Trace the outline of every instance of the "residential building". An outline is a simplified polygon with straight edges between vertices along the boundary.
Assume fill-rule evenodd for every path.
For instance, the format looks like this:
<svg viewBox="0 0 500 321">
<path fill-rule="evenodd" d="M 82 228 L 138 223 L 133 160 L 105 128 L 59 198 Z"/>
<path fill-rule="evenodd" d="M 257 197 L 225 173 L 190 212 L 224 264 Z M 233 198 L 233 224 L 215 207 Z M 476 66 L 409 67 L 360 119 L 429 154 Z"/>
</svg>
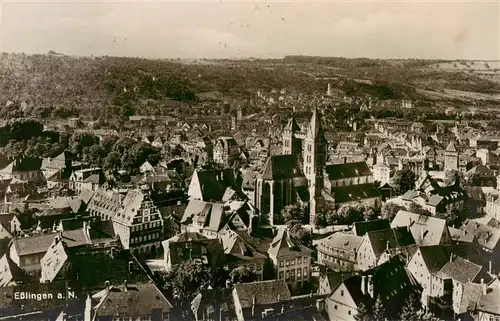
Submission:
<svg viewBox="0 0 500 321">
<path fill-rule="evenodd" d="M 391 224 L 391 228 L 403 227 L 407 227 L 410 231 L 416 243 L 417 244 L 422 246 L 451 244 L 452 240 L 446 221 L 446 220 L 434 217 L 427 216 L 400 210 L 396 215 Z"/>
<path fill-rule="evenodd" d="M 356 275 L 343 279 L 340 283 L 325 300 L 325 306 L 330 320 L 355 320 L 355 317 L 361 304 L 368 306 L 372 306 L 377 298 L 380 298 L 386 313 L 391 317 L 395 319 L 399 318 L 399 314 L 408 297 L 413 293 L 418 293 L 418 287 L 405 267 L 404 261 L 397 256 L 379 266 L 360 275 Z"/>
<path fill-rule="evenodd" d="M 311 256 L 312 250 L 304 246 L 299 242 L 291 237 L 286 229 L 278 229 L 277 233 L 269 247 L 267 252 L 272 262 L 274 263 L 276 275 L 279 280 L 284 280 L 293 287 L 301 286 L 310 279 L 311 271 Z"/>
<path fill-rule="evenodd" d="M 272 280 L 239 284 L 235 285 L 232 293 L 237 321 L 263 320 L 273 320 L 280 319 L 294 321 L 304 320 L 321 321 L 326 319 L 320 313 L 323 309 L 323 301 L 310 296 L 296 297 L 292 297 L 285 280 Z"/>
<path fill-rule="evenodd" d="M 247 198 L 245 196 L 241 191 L 241 185 L 237 178 L 237 175 L 233 169 L 228 168 L 221 170 L 196 170 L 192 175 L 188 190 L 188 195 L 189 199 L 197 200 L 201 200 L 209 202 L 218 202 L 223 201 L 224 196 L 230 192 L 227 190 L 232 190 L 237 193 L 234 196 L 242 200 Z"/>
<path fill-rule="evenodd" d="M 348 271 L 352 271 L 356 269 L 357 257 L 357 251 L 363 239 L 363 237 L 341 232 L 337 232 L 323 239 L 319 240 L 317 245 L 318 255 L 318 263 L 334 270 Z"/>
<path fill-rule="evenodd" d="M 407 264 L 407 268 L 415 279 L 422 287 L 422 304 L 427 308 L 432 301 L 432 298 L 439 298 L 445 295 L 445 290 L 448 285 L 441 279 L 437 275 L 442 268 L 448 263 L 453 256 L 465 256 L 478 257 L 477 252 L 473 246 L 466 244 L 458 245 L 443 245 L 423 246 L 417 249 Z"/>
<path fill-rule="evenodd" d="M 372 231 L 365 234 L 357 252 L 357 265 L 360 270 L 366 270 L 377 267 L 382 261 L 386 260 L 395 255 L 401 254 L 408 257 L 415 251 L 415 241 L 410 231 L 405 227 L 400 227 L 398 228 L 394 228 L 376 231 Z"/>
<path fill-rule="evenodd" d="M 26 158 L 22 159 L 15 159 L 8 165 L 4 168 L 0 170 L 0 180 L 13 179 L 24 181 L 33 182 L 37 183 L 43 180 L 42 173 L 40 169 L 42 160 L 37 158 Z"/>
<path fill-rule="evenodd" d="M 233 162 L 237 159 L 240 153 L 240 149 L 237 143 L 233 137 L 220 137 L 216 142 L 213 149 L 213 158 L 214 162 L 220 164 L 224 166 L 232 166 Z"/>
<path fill-rule="evenodd" d="M 500 320 L 500 281 L 497 277 L 488 285 L 482 283 L 482 289 L 480 298 L 477 303 L 476 308 L 478 314 L 477 321 L 496 321 Z"/>
<path fill-rule="evenodd" d="M 355 222 L 352 227 L 352 234 L 358 236 L 362 237 L 363 236 L 367 233 L 369 232 L 382 230 L 389 229 L 391 228 L 390 223 L 390 221 L 386 219 L 374 219 L 376 220 L 371 220 L 365 221 Z"/>
<path fill-rule="evenodd" d="M 69 189 L 74 191 L 79 194 L 85 190 L 96 191 L 99 187 L 103 185 L 106 180 L 103 172 L 101 168 L 88 168 L 90 169 L 85 169 L 74 171 L 71 175 L 69 179 Z"/>
<path fill-rule="evenodd" d="M 231 268 L 243 267 L 253 271 L 257 276 L 257 280 L 259 281 L 263 280 L 263 276 L 264 266 L 267 256 L 260 253 L 251 245 L 247 242 L 237 233 L 237 232 L 231 231 L 221 236 L 221 239 L 228 266 Z"/>
<path fill-rule="evenodd" d="M 150 281 L 131 284 L 126 283 L 115 285 L 109 285 L 103 290 L 93 295 L 92 298 L 98 302 L 93 310 L 93 320 L 97 321 L 118 320 L 139 320 L 168 321 L 173 320 L 171 317 L 171 312 L 173 306 L 153 282 Z"/>
<path fill-rule="evenodd" d="M 189 260 L 193 260 L 195 263 L 207 266 L 221 265 L 225 265 L 226 260 L 222 243 L 219 239 L 209 239 L 199 233 L 193 232 L 185 232 L 162 242 L 163 250 L 164 248 L 164 260 L 165 268 L 168 272 L 177 265 Z"/>
</svg>

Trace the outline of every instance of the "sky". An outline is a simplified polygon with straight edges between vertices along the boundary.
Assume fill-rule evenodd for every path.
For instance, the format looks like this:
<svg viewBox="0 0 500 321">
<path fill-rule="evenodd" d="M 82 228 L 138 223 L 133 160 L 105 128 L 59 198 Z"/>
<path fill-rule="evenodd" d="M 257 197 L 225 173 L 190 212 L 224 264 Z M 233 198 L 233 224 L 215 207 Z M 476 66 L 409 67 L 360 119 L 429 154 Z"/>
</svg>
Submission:
<svg viewBox="0 0 500 321">
<path fill-rule="evenodd" d="M 163 58 L 277 58 L 287 55 L 306 55 L 380 58 L 477 59 L 500 60 L 500 0 L 452 1 L 445 0 L 423 1 L 402 0 L 383 1 L 326 1 L 303 0 L 299 1 L 193 1 L 86 1 L 0 0 L 0 52 L 46 53 L 50 50 L 71 55 L 100 55 Z"/>
</svg>

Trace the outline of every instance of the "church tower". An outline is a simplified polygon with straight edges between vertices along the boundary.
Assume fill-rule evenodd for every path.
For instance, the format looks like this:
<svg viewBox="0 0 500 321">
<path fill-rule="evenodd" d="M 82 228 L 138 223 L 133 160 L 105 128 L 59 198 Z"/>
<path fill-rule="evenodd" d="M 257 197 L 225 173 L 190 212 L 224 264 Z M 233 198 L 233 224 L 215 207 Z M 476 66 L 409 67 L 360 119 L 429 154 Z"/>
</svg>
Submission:
<svg viewBox="0 0 500 321">
<path fill-rule="evenodd" d="M 459 153 L 454 144 L 451 140 L 445 151 L 444 167 L 444 171 L 458 171 L 459 161 Z"/>
<path fill-rule="evenodd" d="M 282 145 L 283 143 L 282 154 L 285 155 L 297 155 L 301 156 L 302 150 L 302 140 L 295 135 L 301 131 L 300 127 L 297 123 L 293 115 L 292 116 L 283 131 L 282 138 Z"/>
<path fill-rule="evenodd" d="M 324 171 L 326 163 L 327 151 L 327 141 L 325 137 L 323 128 L 319 114 L 316 107 L 314 107 L 313 114 L 303 144 L 303 160 L 304 172 L 309 184 L 309 190 L 310 200 L 309 204 L 310 214 L 310 224 L 315 224 L 317 203 L 321 201 L 324 182 Z"/>
</svg>

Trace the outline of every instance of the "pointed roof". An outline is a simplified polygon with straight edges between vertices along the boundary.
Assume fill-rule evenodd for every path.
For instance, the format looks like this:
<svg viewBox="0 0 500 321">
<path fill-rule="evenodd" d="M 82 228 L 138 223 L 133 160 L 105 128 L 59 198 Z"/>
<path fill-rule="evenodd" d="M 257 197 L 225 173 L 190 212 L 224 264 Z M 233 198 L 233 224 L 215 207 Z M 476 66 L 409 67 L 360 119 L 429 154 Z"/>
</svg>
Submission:
<svg viewBox="0 0 500 321">
<path fill-rule="evenodd" d="M 292 132 L 301 131 L 301 129 L 296 120 L 294 116 L 292 114 L 292 116 L 288 122 L 288 123 L 284 129 Z"/>
<path fill-rule="evenodd" d="M 316 105 L 313 110 L 313 113 L 308 127 L 307 136 L 314 139 L 314 140 L 318 139 L 321 140 L 326 141 L 326 139 L 324 135 L 324 132 L 320 117 L 320 113 L 319 115 Z"/>
<path fill-rule="evenodd" d="M 450 142 L 447 147 L 446 150 L 446 151 L 451 152 L 457 152 L 457 150 L 453 142 L 454 141 L 450 141 Z"/>
</svg>

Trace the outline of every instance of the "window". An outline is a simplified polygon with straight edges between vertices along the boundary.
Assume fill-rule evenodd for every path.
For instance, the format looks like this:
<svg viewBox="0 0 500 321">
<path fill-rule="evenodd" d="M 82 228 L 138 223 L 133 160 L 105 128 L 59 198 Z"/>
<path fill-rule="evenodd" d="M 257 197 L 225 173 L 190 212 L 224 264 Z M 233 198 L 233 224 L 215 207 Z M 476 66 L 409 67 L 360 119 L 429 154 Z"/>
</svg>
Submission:
<svg viewBox="0 0 500 321">
<path fill-rule="evenodd" d="M 149 316 L 141 316 L 140 319 L 140 321 L 151 321 L 151 317 Z"/>
<path fill-rule="evenodd" d="M 284 266 L 284 261 L 280 261 L 279 266 L 282 267 Z"/>
<path fill-rule="evenodd" d="M 164 312 L 163 315 L 163 321 L 169 321 L 169 312 Z"/>
<path fill-rule="evenodd" d="M 288 267 L 290 265 L 290 261 L 288 260 L 286 260 L 285 266 Z"/>
<path fill-rule="evenodd" d="M 295 259 L 291 259 L 291 265 L 295 265 Z"/>
<path fill-rule="evenodd" d="M 344 296 L 344 290 L 341 290 L 341 296 Z"/>
<path fill-rule="evenodd" d="M 283 279 L 284 275 L 284 273 L 285 272 L 281 271 L 279 273 L 279 278 L 280 280 Z"/>
<path fill-rule="evenodd" d="M 301 272 L 302 272 L 301 268 L 298 268 L 297 271 L 297 278 L 300 279 L 301 277 Z"/>
<path fill-rule="evenodd" d="M 298 257 L 297 260 L 297 264 L 301 264 L 302 262 L 302 257 Z"/>
<path fill-rule="evenodd" d="M 305 278 L 308 274 L 308 268 L 306 267 L 303 268 L 303 274 Z"/>
<path fill-rule="evenodd" d="M 290 271 L 286 271 L 286 275 L 285 273 L 286 277 L 287 282 L 290 278 Z"/>
<path fill-rule="evenodd" d="M 349 310 L 348 313 L 348 315 L 351 315 L 351 310 Z"/>
<path fill-rule="evenodd" d="M 262 265 L 261 264 L 257 264 L 257 271 L 261 271 L 262 269 Z"/>
<path fill-rule="evenodd" d="M 337 304 L 336 306 L 335 304 L 334 309 L 337 310 L 338 308 Z"/>
</svg>

